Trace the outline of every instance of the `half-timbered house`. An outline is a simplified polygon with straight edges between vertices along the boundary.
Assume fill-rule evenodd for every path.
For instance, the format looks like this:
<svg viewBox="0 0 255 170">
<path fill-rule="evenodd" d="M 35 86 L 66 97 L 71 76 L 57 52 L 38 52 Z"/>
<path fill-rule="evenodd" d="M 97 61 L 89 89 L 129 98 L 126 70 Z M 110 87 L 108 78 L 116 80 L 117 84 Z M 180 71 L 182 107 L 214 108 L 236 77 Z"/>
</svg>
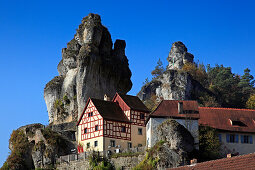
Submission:
<svg viewBox="0 0 255 170">
<path fill-rule="evenodd" d="M 77 124 L 78 128 L 78 151 L 81 152 L 88 150 L 105 151 L 118 152 L 128 148 L 143 146 L 145 146 L 146 142 L 145 125 L 145 121 L 149 113 L 149 111 L 139 98 L 135 96 L 125 95 L 120 95 L 117 92 L 112 101 L 107 101 L 109 100 L 105 95 L 105 100 L 101 100 L 97 99 L 89 98 Z"/>
</svg>

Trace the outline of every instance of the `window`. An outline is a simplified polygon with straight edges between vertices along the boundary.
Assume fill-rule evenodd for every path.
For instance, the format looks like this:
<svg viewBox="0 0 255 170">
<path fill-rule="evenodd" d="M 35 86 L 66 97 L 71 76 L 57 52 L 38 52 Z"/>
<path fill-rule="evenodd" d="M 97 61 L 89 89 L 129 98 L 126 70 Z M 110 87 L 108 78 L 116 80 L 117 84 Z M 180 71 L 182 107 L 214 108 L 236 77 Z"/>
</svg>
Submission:
<svg viewBox="0 0 255 170">
<path fill-rule="evenodd" d="M 98 125 L 95 126 L 95 131 L 98 131 Z"/>
<path fill-rule="evenodd" d="M 87 132 L 87 128 L 84 129 L 84 134 L 88 133 Z"/>
<path fill-rule="evenodd" d="M 238 143 L 238 137 L 239 139 L 238 135 L 234 134 L 227 134 L 226 137 L 227 143 Z"/>
<path fill-rule="evenodd" d="M 233 121 L 235 120 L 231 121 L 232 122 L 232 126 L 240 126 L 245 127 L 246 125 L 242 122 L 237 120 Z"/>
<path fill-rule="evenodd" d="M 138 135 L 142 135 L 142 128 L 138 128 Z"/>
<path fill-rule="evenodd" d="M 97 147 L 98 145 L 98 141 L 94 141 L 94 147 Z"/>
<path fill-rule="evenodd" d="M 128 147 L 129 149 L 132 148 L 132 143 L 130 142 L 128 142 Z"/>
<path fill-rule="evenodd" d="M 121 127 L 121 132 L 126 132 L 126 127 L 124 126 Z"/>
<path fill-rule="evenodd" d="M 93 112 L 89 112 L 91 113 L 88 113 L 88 117 L 89 117 L 93 116 Z"/>
<path fill-rule="evenodd" d="M 110 145 L 111 147 L 115 147 L 115 140 L 110 140 Z"/>
<path fill-rule="evenodd" d="M 253 142 L 252 136 L 250 135 L 241 135 L 241 143 L 243 143 L 252 144 Z"/>
<path fill-rule="evenodd" d="M 219 142 L 222 142 L 222 138 L 221 134 L 218 134 Z"/>
<path fill-rule="evenodd" d="M 87 148 L 90 148 L 90 142 L 87 143 Z"/>
<path fill-rule="evenodd" d="M 138 147 L 142 147 L 142 144 L 138 144 Z"/>
<path fill-rule="evenodd" d="M 144 120 L 145 116 L 144 113 L 140 113 L 140 119 L 143 120 Z"/>
</svg>

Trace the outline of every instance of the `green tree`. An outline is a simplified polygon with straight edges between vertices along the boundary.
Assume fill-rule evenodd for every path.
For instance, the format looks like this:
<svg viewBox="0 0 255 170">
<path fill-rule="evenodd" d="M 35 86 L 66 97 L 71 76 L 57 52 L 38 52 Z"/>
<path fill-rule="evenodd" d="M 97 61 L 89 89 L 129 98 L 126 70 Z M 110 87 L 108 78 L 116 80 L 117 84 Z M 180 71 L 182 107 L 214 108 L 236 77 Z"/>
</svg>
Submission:
<svg viewBox="0 0 255 170">
<path fill-rule="evenodd" d="M 199 129 L 199 145 L 200 161 L 204 161 L 213 160 L 219 158 L 220 158 L 220 146 L 221 146 L 217 133 L 216 129 L 210 128 L 212 127 L 204 126 L 200 126 Z"/>
<path fill-rule="evenodd" d="M 165 70 L 163 66 L 163 64 L 161 60 L 159 59 L 155 68 L 151 73 L 151 74 L 153 77 L 154 78 L 158 77 L 158 76 L 162 75 Z"/>
<path fill-rule="evenodd" d="M 246 107 L 250 109 L 255 109 L 255 94 L 253 94 L 253 96 L 252 94 L 246 103 Z"/>
<path fill-rule="evenodd" d="M 246 103 L 251 95 L 251 94 L 255 93 L 254 84 L 254 78 L 250 73 L 250 71 L 247 67 L 244 71 L 244 73 L 242 77 L 241 75 L 240 82 L 238 84 L 239 88 L 241 88 L 242 95 L 241 93 L 240 97 L 241 101 L 240 101 L 245 107 Z"/>
<path fill-rule="evenodd" d="M 240 96 L 242 95 L 241 88 L 237 85 L 240 81 L 240 77 L 239 76 L 232 73 L 231 68 L 232 67 L 227 67 L 216 65 L 216 66 L 212 68 L 209 65 L 207 68 L 208 72 L 208 78 L 209 88 L 217 97 L 219 102 L 220 101 L 221 102 L 223 107 L 236 107 L 241 108 L 245 107 L 240 101 Z"/>
</svg>

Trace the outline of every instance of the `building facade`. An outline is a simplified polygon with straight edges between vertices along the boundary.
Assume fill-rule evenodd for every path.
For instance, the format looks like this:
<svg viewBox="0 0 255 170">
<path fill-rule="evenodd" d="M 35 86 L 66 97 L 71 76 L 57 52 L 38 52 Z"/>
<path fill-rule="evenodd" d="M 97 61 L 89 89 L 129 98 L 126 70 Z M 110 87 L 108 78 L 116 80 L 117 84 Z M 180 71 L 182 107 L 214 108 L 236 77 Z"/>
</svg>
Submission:
<svg viewBox="0 0 255 170">
<path fill-rule="evenodd" d="M 244 109 L 224 108 L 200 107 L 199 108 L 199 112 L 200 116 L 199 123 L 200 126 L 208 126 L 216 129 L 218 133 L 220 144 L 221 142 L 221 153 L 224 157 L 227 153 L 228 154 L 240 155 L 255 152 L 255 110 Z"/>
<path fill-rule="evenodd" d="M 105 95 L 105 100 L 92 99 L 88 99 L 87 103 L 81 116 L 77 124 L 78 132 L 77 139 L 78 137 L 78 152 L 82 152 L 91 150 L 100 151 L 116 152 L 120 152 L 125 149 L 135 147 L 145 146 L 146 141 L 145 132 L 145 121 L 148 116 L 149 111 L 143 103 L 135 96 L 123 95 L 116 93 L 112 101 L 107 101 L 109 100 Z"/>
<path fill-rule="evenodd" d="M 195 146 L 195 148 L 199 149 L 199 138 L 198 121 L 199 117 L 198 104 L 196 101 L 192 101 L 170 100 L 163 100 L 153 112 L 152 112 L 147 120 L 146 125 L 146 144 L 148 147 L 152 147 L 156 144 L 156 140 L 154 137 L 154 135 L 157 130 L 158 126 L 162 123 L 167 119 L 172 119 L 176 120 L 179 124 L 183 125 L 191 134 L 194 138 Z"/>
</svg>

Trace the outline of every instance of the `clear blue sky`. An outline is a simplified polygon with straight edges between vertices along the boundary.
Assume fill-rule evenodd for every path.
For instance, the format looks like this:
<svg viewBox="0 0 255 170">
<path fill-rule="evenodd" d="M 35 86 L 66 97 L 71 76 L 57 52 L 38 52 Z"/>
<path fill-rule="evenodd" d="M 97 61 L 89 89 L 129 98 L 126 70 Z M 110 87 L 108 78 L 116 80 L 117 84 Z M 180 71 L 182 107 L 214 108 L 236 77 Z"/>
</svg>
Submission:
<svg viewBox="0 0 255 170">
<path fill-rule="evenodd" d="M 166 66 L 166 60 L 172 43 L 176 41 L 183 41 L 190 52 L 195 55 L 195 60 L 208 64 L 222 64 L 232 67 L 233 72 L 241 74 L 245 68 L 249 67 L 255 76 L 255 11 L 255 1 L 218 0 L 184 1 L 173 1 L 169 0 L 163 1 L 119 1 L 67 1 L 45 0 L 41 1 L 29 0 L 0 0 L 0 71 L 1 75 L 0 90 L 0 101 L 1 115 L 0 132 L 1 136 L 0 145 L 0 167 L 8 155 L 8 140 L 12 131 L 23 125 L 40 122 L 44 124 L 48 122 L 47 110 L 43 97 L 43 90 L 46 83 L 57 75 L 57 65 L 61 58 L 61 49 L 72 39 L 76 29 L 80 23 L 81 19 L 89 13 L 97 13 L 101 15 L 102 22 L 109 30 L 113 39 L 125 39 L 127 44 L 126 52 L 132 73 L 133 87 L 129 94 L 136 95 L 146 77 L 149 77 L 159 57 Z"/>
</svg>

